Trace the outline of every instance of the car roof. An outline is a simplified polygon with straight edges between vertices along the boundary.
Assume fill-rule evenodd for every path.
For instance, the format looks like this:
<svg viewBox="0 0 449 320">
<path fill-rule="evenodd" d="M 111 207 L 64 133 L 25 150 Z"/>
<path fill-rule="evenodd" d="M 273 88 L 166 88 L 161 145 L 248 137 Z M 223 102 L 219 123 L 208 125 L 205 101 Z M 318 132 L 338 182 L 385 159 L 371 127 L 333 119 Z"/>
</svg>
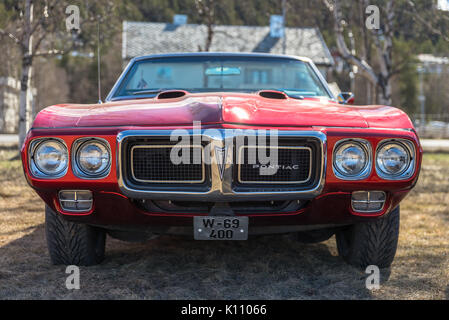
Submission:
<svg viewBox="0 0 449 320">
<path fill-rule="evenodd" d="M 310 63 L 313 61 L 309 58 L 290 55 L 262 53 L 247 52 L 249 53 L 225 52 L 186 52 L 182 53 L 173 53 L 157 54 L 134 57 L 131 61 L 137 61 L 155 58 L 174 57 L 260 57 L 265 58 L 286 59 L 290 59 L 298 60 Z"/>
</svg>

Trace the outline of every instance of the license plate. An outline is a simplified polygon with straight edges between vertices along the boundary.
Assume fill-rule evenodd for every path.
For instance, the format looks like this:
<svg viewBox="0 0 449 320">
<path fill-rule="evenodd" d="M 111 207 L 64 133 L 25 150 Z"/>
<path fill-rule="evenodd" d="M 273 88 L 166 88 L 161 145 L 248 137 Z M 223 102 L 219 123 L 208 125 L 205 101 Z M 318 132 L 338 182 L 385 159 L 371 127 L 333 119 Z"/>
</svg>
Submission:
<svg viewBox="0 0 449 320">
<path fill-rule="evenodd" d="M 194 219 L 194 240 L 247 240 L 248 236 L 248 217 L 216 216 L 196 216 Z"/>
</svg>

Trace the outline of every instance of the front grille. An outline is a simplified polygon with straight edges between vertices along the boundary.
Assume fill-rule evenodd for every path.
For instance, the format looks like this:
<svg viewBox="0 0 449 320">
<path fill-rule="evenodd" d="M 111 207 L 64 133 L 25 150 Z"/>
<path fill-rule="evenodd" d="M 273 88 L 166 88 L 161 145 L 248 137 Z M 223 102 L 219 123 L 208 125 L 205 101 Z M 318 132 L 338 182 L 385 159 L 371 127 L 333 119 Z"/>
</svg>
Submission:
<svg viewBox="0 0 449 320">
<path fill-rule="evenodd" d="M 238 156 L 239 161 L 238 168 L 238 183 L 247 184 L 300 184 L 305 183 L 311 179 L 312 169 L 312 150 L 310 147 L 296 146 L 289 146 L 265 147 L 261 150 L 259 149 L 263 147 L 251 146 L 244 146 L 240 148 Z M 273 152 L 277 153 L 277 161 L 264 164 L 259 157 L 260 152 L 273 159 L 274 154 Z"/>
<path fill-rule="evenodd" d="M 217 129 L 221 136 L 215 132 L 211 134 L 206 130 L 200 134 L 190 131 L 179 141 L 172 141 L 171 130 L 125 131 L 118 135 L 118 182 L 125 195 L 134 199 L 211 202 L 229 202 L 274 200 L 279 201 L 309 199 L 322 191 L 323 174 L 325 167 L 325 135 L 319 132 L 287 131 L 279 131 L 279 139 L 275 145 L 270 138 L 267 145 L 261 145 L 262 140 L 254 139 L 255 135 L 246 135 L 226 129 Z M 251 147 L 257 150 L 263 148 L 277 148 L 278 154 L 277 162 L 264 167 L 263 158 L 255 163 L 248 161 Z M 171 158 L 172 151 L 177 147 L 185 148 L 183 155 L 188 154 L 188 162 L 173 162 Z M 232 164 L 225 164 L 216 150 L 226 148 L 227 160 L 232 160 Z M 268 159 L 272 159 L 269 152 L 266 152 Z M 263 199 L 264 193 L 270 196 Z"/>
<path fill-rule="evenodd" d="M 133 179 L 138 182 L 159 183 L 203 183 L 205 180 L 205 173 L 204 164 L 202 160 L 203 147 L 199 146 L 183 146 L 175 150 L 179 160 L 183 157 L 181 161 L 172 161 L 171 156 L 174 145 L 138 145 L 131 148 L 131 171 Z"/>
</svg>

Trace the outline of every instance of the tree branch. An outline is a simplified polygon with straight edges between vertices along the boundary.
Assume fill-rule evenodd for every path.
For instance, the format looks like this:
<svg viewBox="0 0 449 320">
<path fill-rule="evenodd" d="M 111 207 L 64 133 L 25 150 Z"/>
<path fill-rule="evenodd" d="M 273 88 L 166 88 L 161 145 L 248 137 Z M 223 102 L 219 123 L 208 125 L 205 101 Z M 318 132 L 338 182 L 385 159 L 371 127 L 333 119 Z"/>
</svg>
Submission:
<svg viewBox="0 0 449 320">
<path fill-rule="evenodd" d="M 23 47 L 23 45 L 20 39 L 18 38 L 13 34 L 2 29 L 0 29 L 0 35 L 5 36 L 11 39 L 15 43 L 20 46 Z"/>
<path fill-rule="evenodd" d="M 405 13 L 409 15 L 423 25 L 429 30 L 433 33 L 437 35 L 442 37 L 446 42 L 449 42 L 449 37 L 445 35 L 442 31 L 437 29 L 427 20 L 420 15 L 412 1 L 406 3 L 409 4 L 409 5 L 412 11 L 406 10 L 402 11 Z M 442 15 L 442 18 L 445 19 L 449 20 L 449 17 Z"/>
<path fill-rule="evenodd" d="M 31 27 L 30 34 L 33 34 L 39 27 L 43 27 L 44 25 L 45 19 L 46 21 L 51 14 L 49 12 L 47 17 L 45 14 L 42 14 L 40 19 Z M 62 0 L 55 0 L 55 2 L 49 5 L 47 5 L 47 8 L 48 12 L 54 11 L 53 10 L 53 8 L 58 5 L 58 3 Z"/>
<path fill-rule="evenodd" d="M 371 66 L 364 60 L 351 53 L 346 44 L 343 33 L 344 28 L 342 24 L 342 17 L 340 4 L 339 0 L 334 0 L 332 5 L 327 0 L 323 0 L 327 8 L 333 13 L 334 17 L 334 29 L 336 37 L 337 46 L 343 58 L 349 63 L 358 67 L 369 81 L 376 85 L 378 81 L 378 77 Z"/>
</svg>

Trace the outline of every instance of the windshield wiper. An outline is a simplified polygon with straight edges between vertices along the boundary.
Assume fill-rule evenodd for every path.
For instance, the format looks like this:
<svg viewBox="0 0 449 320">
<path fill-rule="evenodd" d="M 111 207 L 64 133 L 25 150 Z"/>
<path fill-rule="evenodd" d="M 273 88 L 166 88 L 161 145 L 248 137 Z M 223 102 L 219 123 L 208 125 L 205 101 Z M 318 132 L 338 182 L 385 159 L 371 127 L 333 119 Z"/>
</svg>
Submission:
<svg viewBox="0 0 449 320">
<path fill-rule="evenodd" d="M 290 94 L 286 93 L 288 97 L 289 96 L 290 98 L 302 100 L 306 99 L 304 97 L 304 96 L 296 94 Z"/>
<path fill-rule="evenodd" d="M 167 91 L 163 89 L 152 89 L 150 90 L 145 90 L 133 92 L 132 95 L 151 94 L 158 94 L 164 91 Z"/>
</svg>

